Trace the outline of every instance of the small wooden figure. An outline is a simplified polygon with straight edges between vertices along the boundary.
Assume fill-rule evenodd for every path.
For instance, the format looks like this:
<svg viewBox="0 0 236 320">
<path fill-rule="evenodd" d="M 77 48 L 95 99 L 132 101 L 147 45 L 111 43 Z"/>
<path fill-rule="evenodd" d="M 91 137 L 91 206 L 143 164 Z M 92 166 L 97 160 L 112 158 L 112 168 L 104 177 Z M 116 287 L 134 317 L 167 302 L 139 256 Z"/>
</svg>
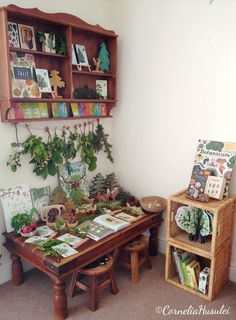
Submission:
<svg viewBox="0 0 236 320">
<path fill-rule="evenodd" d="M 63 88 L 65 87 L 65 83 L 59 75 L 59 71 L 58 71 L 54 69 L 50 71 L 50 83 L 53 89 L 53 94 L 55 99 L 62 98 L 62 96 L 59 96 L 58 93 L 58 88 Z"/>
<path fill-rule="evenodd" d="M 102 62 L 98 59 L 93 58 L 93 62 L 95 67 L 95 70 L 92 70 L 96 72 L 102 72 L 100 73 L 104 72 L 100 70 L 100 64 Z"/>
</svg>

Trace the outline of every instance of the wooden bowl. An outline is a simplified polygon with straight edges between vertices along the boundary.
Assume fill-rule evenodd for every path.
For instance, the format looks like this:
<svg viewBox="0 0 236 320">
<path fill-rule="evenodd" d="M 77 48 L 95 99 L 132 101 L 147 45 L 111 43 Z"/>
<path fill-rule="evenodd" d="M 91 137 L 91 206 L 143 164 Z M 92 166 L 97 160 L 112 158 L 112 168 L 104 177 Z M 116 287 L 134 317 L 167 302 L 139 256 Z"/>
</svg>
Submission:
<svg viewBox="0 0 236 320">
<path fill-rule="evenodd" d="M 148 197 L 143 197 L 140 201 L 141 206 L 145 211 L 150 212 L 156 213 L 159 212 L 163 211 L 165 209 L 167 204 L 167 200 L 164 198 L 157 196 L 146 196 Z"/>
</svg>

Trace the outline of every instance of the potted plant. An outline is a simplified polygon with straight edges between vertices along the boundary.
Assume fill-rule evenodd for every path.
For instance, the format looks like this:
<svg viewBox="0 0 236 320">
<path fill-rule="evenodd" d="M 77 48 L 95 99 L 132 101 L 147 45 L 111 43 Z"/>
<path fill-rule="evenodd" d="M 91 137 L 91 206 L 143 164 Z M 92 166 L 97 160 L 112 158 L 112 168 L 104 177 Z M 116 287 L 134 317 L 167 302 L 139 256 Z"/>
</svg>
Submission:
<svg viewBox="0 0 236 320">
<path fill-rule="evenodd" d="M 57 218 L 55 224 L 55 230 L 57 231 L 61 231 L 65 229 L 66 228 L 66 224 L 63 218 Z"/>
</svg>

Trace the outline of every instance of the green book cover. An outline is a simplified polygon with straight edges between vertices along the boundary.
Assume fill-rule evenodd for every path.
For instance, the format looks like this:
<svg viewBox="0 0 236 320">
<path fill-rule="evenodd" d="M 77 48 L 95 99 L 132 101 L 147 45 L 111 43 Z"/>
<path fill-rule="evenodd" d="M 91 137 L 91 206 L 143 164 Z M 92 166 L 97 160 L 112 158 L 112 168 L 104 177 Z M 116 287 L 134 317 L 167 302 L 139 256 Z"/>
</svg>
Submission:
<svg viewBox="0 0 236 320">
<path fill-rule="evenodd" d="M 32 117 L 32 110 L 30 105 L 32 104 L 29 103 L 23 103 L 22 109 L 23 109 L 24 120 L 25 119 L 31 119 Z"/>
<path fill-rule="evenodd" d="M 56 103 L 51 103 L 53 117 L 56 118 L 60 117 L 59 116 L 59 111 L 58 104 Z"/>
<path fill-rule="evenodd" d="M 48 118 L 49 116 L 48 112 L 48 108 L 47 103 L 38 103 L 39 110 L 40 114 L 40 118 Z"/>
<path fill-rule="evenodd" d="M 194 260 L 195 256 L 187 252 L 184 252 L 182 256 L 181 263 L 182 268 L 184 275 L 185 280 L 185 284 L 188 286 L 190 286 L 190 281 L 188 273 L 187 266 L 190 262 Z"/>
<path fill-rule="evenodd" d="M 71 108 L 73 116 L 74 117 L 79 117 L 80 116 L 79 107 L 78 109 L 78 104 L 76 103 L 71 103 Z"/>
<path fill-rule="evenodd" d="M 40 118 L 40 113 L 38 103 L 30 103 L 31 111 L 32 118 L 33 118 L 35 119 Z"/>
</svg>

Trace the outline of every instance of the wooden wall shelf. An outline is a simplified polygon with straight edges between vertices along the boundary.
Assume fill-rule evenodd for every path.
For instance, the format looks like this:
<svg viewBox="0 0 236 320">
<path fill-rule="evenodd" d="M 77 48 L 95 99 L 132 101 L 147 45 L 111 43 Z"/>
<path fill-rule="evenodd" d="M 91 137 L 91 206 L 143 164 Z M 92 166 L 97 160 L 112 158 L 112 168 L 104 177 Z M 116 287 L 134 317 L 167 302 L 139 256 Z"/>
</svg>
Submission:
<svg viewBox="0 0 236 320">
<path fill-rule="evenodd" d="M 106 104 L 107 111 L 107 115 L 100 118 L 111 118 L 110 112 L 116 104 L 116 83 L 117 51 L 117 36 L 114 31 L 104 29 L 98 25 L 93 25 L 89 24 L 77 17 L 66 13 L 58 13 L 52 14 L 43 12 L 37 9 L 27 9 L 18 7 L 14 5 L 0 8 L 0 26 L 1 30 L 0 39 L 1 56 L 0 63 L 0 97 L 1 121 L 6 122 L 15 122 L 15 119 L 9 118 L 9 110 L 13 103 L 33 103 L 48 102 L 49 119 L 21 119 L 21 122 L 57 120 L 52 117 L 51 103 L 56 102 L 65 102 L 69 111 L 67 118 L 58 118 L 64 120 L 73 120 L 72 113 L 70 109 L 70 103 L 101 103 Z M 36 68 L 48 70 L 49 74 L 52 69 L 58 70 L 60 76 L 65 83 L 65 87 L 58 90 L 63 99 L 41 98 L 42 99 L 31 98 L 17 98 L 12 95 L 10 64 L 10 52 L 30 54 L 34 55 Z M 110 72 L 108 73 L 89 71 L 84 68 L 80 72 L 72 63 L 72 44 L 80 44 L 85 46 L 89 63 L 92 65 L 93 58 L 97 58 L 98 48 L 103 41 L 105 43 L 109 52 L 110 64 Z M 36 44 L 36 50 L 9 47 L 8 38 L 8 22 L 32 26 L 34 29 Z M 37 32 L 46 32 L 44 31 L 66 36 L 68 55 L 62 55 L 55 53 L 50 53 L 42 51 L 42 47 L 37 38 Z M 78 88 L 82 88 L 87 85 L 91 89 L 96 90 L 96 80 L 106 80 L 109 99 L 104 100 L 92 99 L 73 99 L 73 91 Z M 85 119 L 85 117 L 80 118 Z"/>
</svg>

